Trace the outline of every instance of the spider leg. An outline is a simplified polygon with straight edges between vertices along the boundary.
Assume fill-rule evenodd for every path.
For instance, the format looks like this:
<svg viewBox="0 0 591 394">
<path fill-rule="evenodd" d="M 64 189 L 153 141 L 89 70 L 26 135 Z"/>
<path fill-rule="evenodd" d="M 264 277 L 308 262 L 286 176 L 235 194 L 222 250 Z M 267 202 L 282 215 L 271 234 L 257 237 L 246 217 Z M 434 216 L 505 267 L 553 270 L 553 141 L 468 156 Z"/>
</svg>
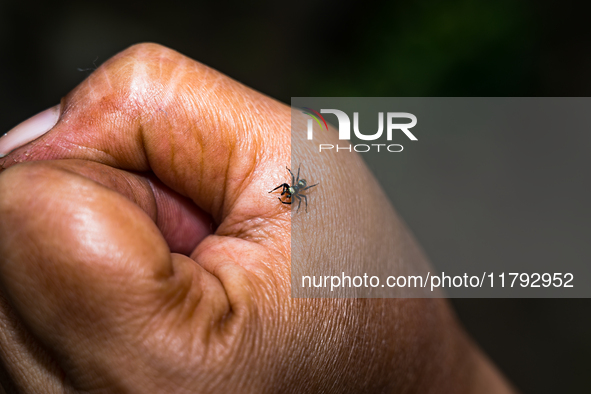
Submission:
<svg viewBox="0 0 591 394">
<path fill-rule="evenodd" d="M 299 212 L 299 211 L 301 204 L 302 198 L 301 200 L 301 195 L 296 195 L 296 197 L 299 201 L 297 211 L 295 212 Z"/>
<path fill-rule="evenodd" d="M 291 199 L 289 202 L 287 202 L 280 199 L 282 198 L 279 198 L 279 200 L 281 203 L 291 205 L 292 203 Z"/>
<path fill-rule="evenodd" d="M 318 185 L 319 183 L 312 185 L 302 189 L 302 190 L 306 190 L 313 187 Z"/>
<path fill-rule="evenodd" d="M 283 187 L 285 191 L 285 188 L 289 188 L 289 185 L 285 183 L 283 184 L 278 186 L 268 193 L 271 193 L 276 190 L 282 187 Z"/>
<path fill-rule="evenodd" d="M 308 207 L 307 200 L 307 196 L 302 194 L 298 195 L 303 198 L 304 198 L 305 202 L 305 207 L 307 213 L 307 205 Z M 301 198 L 300 201 L 301 203 Z"/>
<path fill-rule="evenodd" d="M 292 180 L 292 185 L 296 185 L 295 184 L 294 176 L 290 169 L 286 167 L 286 168 L 289 172 L 291 176 Z"/>
<path fill-rule="evenodd" d="M 299 182 L 300 176 L 300 169 L 301 163 L 298 167 L 298 171 L 297 175 L 296 183 L 294 183 L 294 185 L 298 183 L 297 182 Z"/>
</svg>

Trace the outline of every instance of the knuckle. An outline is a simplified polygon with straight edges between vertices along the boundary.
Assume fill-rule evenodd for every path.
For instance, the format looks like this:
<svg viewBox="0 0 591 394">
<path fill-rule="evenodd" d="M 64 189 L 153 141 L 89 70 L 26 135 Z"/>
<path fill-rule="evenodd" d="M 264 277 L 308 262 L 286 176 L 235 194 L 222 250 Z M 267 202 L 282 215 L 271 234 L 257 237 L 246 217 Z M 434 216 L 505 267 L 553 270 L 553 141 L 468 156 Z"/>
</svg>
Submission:
<svg viewBox="0 0 591 394">
<path fill-rule="evenodd" d="M 156 55 L 160 57 L 163 56 L 169 56 L 173 54 L 178 54 L 177 52 L 169 48 L 159 44 L 148 42 L 143 43 L 138 43 L 131 46 L 124 50 L 121 54 L 125 56 L 138 57 L 152 56 Z"/>
</svg>

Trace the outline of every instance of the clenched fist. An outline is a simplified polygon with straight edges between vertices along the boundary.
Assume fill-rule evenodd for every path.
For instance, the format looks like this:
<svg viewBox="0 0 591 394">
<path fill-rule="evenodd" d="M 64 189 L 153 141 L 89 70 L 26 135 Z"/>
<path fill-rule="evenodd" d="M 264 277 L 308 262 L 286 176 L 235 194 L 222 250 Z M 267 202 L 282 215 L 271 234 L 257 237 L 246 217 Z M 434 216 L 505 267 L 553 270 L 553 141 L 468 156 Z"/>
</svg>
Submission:
<svg viewBox="0 0 591 394">
<path fill-rule="evenodd" d="M 286 180 L 285 166 L 290 164 L 290 108 L 172 50 L 153 44 L 140 44 L 108 60 L 55 107 L 22 124 L 0 139 L 0 165 L 0 357 L 5 371 L 0 376 L 6 392 L 55 393 L 500 393 L 512 390 L 458 326 L 444 299 L 294 299 L 290 298 L 291 225 L 305 216 L 294 215 L 268 191 Z M 391 208 L 384 210 L 384 197 L 358 156 L 348 155 L 318 163 L 318 157 L 301 152 L 309 168 L 323 166 L 331 180 L 315 190 L 314 209 L 306 217 L 306 232 L 317 245 L 348 242 L 317 230 L 329 219 L 356 232 L 365 243 L 354 247 L 371 251 L 386 262 L 402 250 L 418 250 Z M 360 224 L 328 209 L 333 194 L 346 193 L 349 180 L 355 178 L 365 212 Z M 405 256 L 405 264 L 422 264 L 421 254 Z M 313 248 L 307 257 L 311 265 L 320 256 Z M 345 213 L 356 208 L 341 206 Z"/>
</svg>

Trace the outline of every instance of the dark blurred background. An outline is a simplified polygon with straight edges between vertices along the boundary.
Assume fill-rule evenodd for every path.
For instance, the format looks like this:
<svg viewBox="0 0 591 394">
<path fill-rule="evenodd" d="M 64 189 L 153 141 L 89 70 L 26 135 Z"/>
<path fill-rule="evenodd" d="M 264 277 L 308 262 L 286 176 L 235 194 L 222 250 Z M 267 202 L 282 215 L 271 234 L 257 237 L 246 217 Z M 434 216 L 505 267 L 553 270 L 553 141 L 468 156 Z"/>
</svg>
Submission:
<svg viewBox="0 0 591 394">
<path fill-rule="evenodd" d="M 260 91 L 288 103 L 293 96 L 591 96 L 591 33 L 584 1 L 457 0 L 387 1 L 322 1 L 303 0 L 296 2 L 227 1 L 223 2 L 127 1 L 84 2 L 65 0 L 58 2 L 0 2 L 0 134 L 32 115 L 53 105 L 107 58 L 135 43 L 150 41 L 166 45 L 208 65 Z M 591 300 L 511 299 L 496 300 L 464 299 L 452 301 L 466 328 L 505 374 L 525 393 L 591 392 L 587 375 L 591 367 Z M 393 202 L 434 261 L 451 250 L 440 250 L 429 241 L 429 226 L 436 219 L 411 206 L 413 199 L 427 205 L 439 195 L 401 198 Z M 470 245 L 472 255 L 485 254 L 490 244 Z M 462 227 L 462 210 L 458 210 L 458 235 L 479 230 Z M 495 203 L 484 196 L 477 203 L 483 207 Z M 589 232 L 582 231 L 579 242 L 588 242 Z"/>
</svg>

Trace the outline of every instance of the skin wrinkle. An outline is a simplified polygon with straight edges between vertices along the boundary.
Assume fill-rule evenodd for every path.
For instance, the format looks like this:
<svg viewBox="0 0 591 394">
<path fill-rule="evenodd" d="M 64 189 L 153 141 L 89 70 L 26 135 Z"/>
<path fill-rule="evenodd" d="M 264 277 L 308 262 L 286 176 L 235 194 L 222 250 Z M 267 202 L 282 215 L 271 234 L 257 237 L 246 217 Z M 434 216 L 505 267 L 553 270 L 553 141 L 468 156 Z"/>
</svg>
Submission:
<svg viewBox="0 0 591 394">
<path fill-rule="evenodd" d="M 173 173 L 175 179 L 180 179 L 180 174 L 175 164 L 176 148 L 176 140 L 174 131 L 167 116 L 168 129 L 168 133 L 169 153 L 168 157 L 170 158 L 170 163 L 169 168 Z"/>
<path fill-rule="evenodd" d="M 225 196 L 224 203 L 222 207 L 222 217 L 227 217 L 227 215 L 223 213 L 228 206 L 227 211 L 231 212 L 235 211 L 235 207 L 239 202 L 242 196 L 246 193 L 247 188 L 254 183 L 253 176 L 257 168 L 258 163 L 255 155 L 252 159 L 247 161 L 250 163 L 245 170 L 241 171 L 238 176 L 234 177 L 229 174 L 231 164 L 226 167 L 224 195 Z M 235 190 L 235 197 L 228 194 L 227 189 L 231 183 L 230 189 Z M 228 161 L 231 163 L 233 150 L 230 151 Z M 240 152 L 244 150 L 243 147 L 239 147 Z M 244 164 L 244 161 L 240 162 Z M 248 197 L 242 197 L 243 198 L 249 198 Z M 238 180 L 234 181 L 234 179 Z"/>
<path fill-rule="evenodd" d="M 218 235 L 238 238 L 270 247 L 274 246 L 270 232 L 261 228 L 266 224 L 270 224 L 274 223 L 274 219 L 270 217 L 254 216 L 250 218 L 242 218 L 238 219 L 233 223 L 225 224 L 221 230 L 216 232 Z"/>
<path fill-rule="evenodd" d="M 269 257 L 269 252 L 259 245 L 251 245 L 256 247 L 247 251 L 243 246 L 247 246 L 251 243 L 242 239 L 224 236 L 215 235 L 210 242 L 216 245 L 209 247 L 220 252 L 229 263 L 218 264 L 213 270 L 214 276 L 220 276 L 220 269 L 232 266 L 231 270 L 241 274 L 241 281 L 242 285 L 246 284 L 250 291 L 249 295 L 241 293 L 242 297 L 248 297 L 247 300 L 235 300 L 234 304 L 241 308 L 238 312 L 234 309 L 236 313 L 244 313 L 246 319 L 257 319 L 261 316 L 255 313 L 256 310 L 260 310 L 266 307 L 265 303 L 253 302 L 261 297 L 268 297 L 269 293 L 272 289 L 264 278 L 259 277 L 262 275 L 269 277 L 269 269 L 264 263 L 262 257 Z M 194 256 L 198 262 L 201 256 L 204 252 L 203 248 L 198 248 L 198 254 Z M 226 287 L 225 290 L 228 295 L 230 300 L 237 298 L 229 295 L 230 292 L 237 293 L 233 290 Z M 243 260 L 243 265 L 236 266 L 229 262 Z M 261 257 L 261 261 L 250 257 Z M 221 277 L 222 282 L 225 277 Z M 260 262 L 264 264 L 259 266 Z M 252 285 L 256 282 L 256 286 Z"/>
<path fill-rule="evenodd" d="M 262 334 L 256 317 L 262 315 L 256 311 L 257 305 L 253 304 L 254 309 L 248 316 L 248 324 L 233 325 L 237 328 L 241 326 L 241 330 L 234 329 L 232 333 L 228 333 L 223 338 L 223 354 L 219 354 L 220 347 L 213 348 L 208 346 L 208 354 L 210 350 L 218 350 L 217 354 L 210 356 L 216 359 L 225 358 L 231 364 L 236 366 L 232 374 L 232 377 L 243 375 L 242 383 L 246 381 L 248 374 L 241 374 L 238 372 L 247 370 L 250 361 L 259 351 Z M 218 325 L 220 332 L 227 331 L 225 327 L 232 328 L 224 323 L 228 322 L 232 317 L 244 320 L 245 316 L 236 316 L 243 313 L 240 311 L 235 311 L 230 303 L 230 308 L 222 320 L 221 324 Z M 220 386 L 218 385 L 213 391 L 218 391 Z M 223 379 L 224 374 L 222 373 L 219 378 Z M 230 294 L 226 293 L 226 297 L 230 298 Z"/>
<path fill-rule="evenodd" d="M 225 210 L 228 200 L 230 197 L 228 192 L 229 176 L 230 167 L 233 160 L 233 154 L 235 141 L 229 141 L 225 147 L 229 150 L 227 156 L 227 163 L 224 169 L 224 175 L 223 190 L 221 195 L 224 196 L 221 200 L 221 206 L 216 208 L 215 211 L 219 213 L 220 222 L 223 222 L 223 218 L 227 217 Z M 234 197 L 231 199 L 235 201 Z"/>
<path fill-rule="evenodd" d="M 154 218 L 156 223 L 158 223 L 159 213 L 159 207 L 156 200 L 156 194 L 154 185 L 151 179 L 148 176 L 147 181 L 148 185 L 151 191 L 151 195 L 152 203 L 154 207 Z M 172 274 L 174 275 L 174 270 Z"/>
<path fill-rule="evenodd" d="M 187 338 L 171 338 L 168 334 L 168 329 L 165 327 L 154 327 L 154 325 L 146 326 L 149 331 L 142 342 L 141 348 L 145 350 L 142 351 L 151 354 L 157 352 L 147 360 L 158 360 L 158 353 L 161 346 L 165 350 L 172 349 L 178 349 L 176 353 L 180 359 L 186 359 L 181 365 L 185 366 L 188 364 L 195 364 L 195 368 L 198 368 L 198 364 L 204 364 L 209 357 L 210 341 L 204 339 L 202 333 L 198 342 Z M 157 377 L 162 374 L 159 363 L 154 363 L 153 368 L 154 372 L 153 376 Z M 193 343 L 199 343 L 199 351 L 196 351 Z M 198 333 L 197 329 L 190 329 L 188 333 Z M 180 372 L 182 368 L 174 368 Z"/>
<path fill-rule="evenodd" d="M 203 332 L 200 333 L 201 340 L 195 341 L 193 335 L 189 338 L 180 338 L 171 337 L 168 333 L 169 329 L 165 327 L 155 327 L 153 325 L 145 327 L 149 331 L 142 343 L 141 348 L 144 350 L 140 352 L 151 356 L 147 357 L 148 363 L 153 371 L 150 375 L 152 378 L 161 379 L 167 376 L 181 376 L 174 379 L 175 386 L 179 384 L 190 380 L 190 375 L 188 371 L 182 371 L 187 367 L 194 364 L 195 369 L 200 364 L 206 363 L 207 357 L 207 351 L 210 342 L 206 339 L 203 339 Z M 184 360 L 179 364 L 183 367 L 175 367 L 174 364 L 169 364 L 165 373 L 162 369 L 162 366 L 159 361 L 158 353 L 167 351 L 174 348 L 177 356 L 177 361 Z M 190 343 L 200 343 L 198 353 Z M 189 333 L 196 333 L 200 331 L 199 329 L 192 329 L 187 331 Z M 177 326 L 182 325 L 182 322 L 172 324 Z M 168 326 L 172 325 L 169 321 Z M 175 390 L 172 392 L 179 392 Z"/>
<path fill-rule="evenodd" d="M 195 155 L 199 161 L 198 166 L 201 176 L 196 178 L 201 182 L 205 175 L 204 171 L 206 167 L 204 162 L 205 158 L 204 151 L 204 138 L 206 137 L 196 130 L 200 129 L 197 123 L 193 127 L 189 126 L 189 129 L 194 130 L 190 135 L 196 138 L 197 143 L 195 148 L 200 150 Z M 189 101 L 190 105 L 194 105 L 194 107 L 197 114 L 201 110 L 197 104 Z M 213 205 L 208 207 L 203 207 L 210 212 L 216 211 Z M 197 117 L 197 122 L 201 122 L 206 119 L 203 117 Z M 220 222 L 219 218 L 216 218 L 218 223 Z"/>
<path fill-rule="evenodd" d="M 136 188 L 134 188 L 130 178 L 126 177 L 119 177 L 119 179 L 123 179 L 125 183 L 126 189 L 126 196 L 131 196 L 130 200 L 134 202 L 139 205 L 141 205 L 137 203 L 144 200 L 140 197 L 141 196 L 136 193 Z M 156 211 L 155 218 L 157 218 L 157 206 L 158 205 L 154 204 Z"/>
<path fill-rule="evenodd" d="M 55 138 L 55 140 L 50 142 L 53 148 L 58 147 L 62 148 L 67 151 L 72 151 L 72 147 L 73 148 L 83 149 L 87 151 L 96 152 L 105 156 L 103 157 L 98 156 L 97 160 L 105 161 L 114 165 L 118 160 L 112 153 L 108 152 L 104 149 L 100 149 L 77 142 L 68 140 L 63 138 Z"/>
</svg>

